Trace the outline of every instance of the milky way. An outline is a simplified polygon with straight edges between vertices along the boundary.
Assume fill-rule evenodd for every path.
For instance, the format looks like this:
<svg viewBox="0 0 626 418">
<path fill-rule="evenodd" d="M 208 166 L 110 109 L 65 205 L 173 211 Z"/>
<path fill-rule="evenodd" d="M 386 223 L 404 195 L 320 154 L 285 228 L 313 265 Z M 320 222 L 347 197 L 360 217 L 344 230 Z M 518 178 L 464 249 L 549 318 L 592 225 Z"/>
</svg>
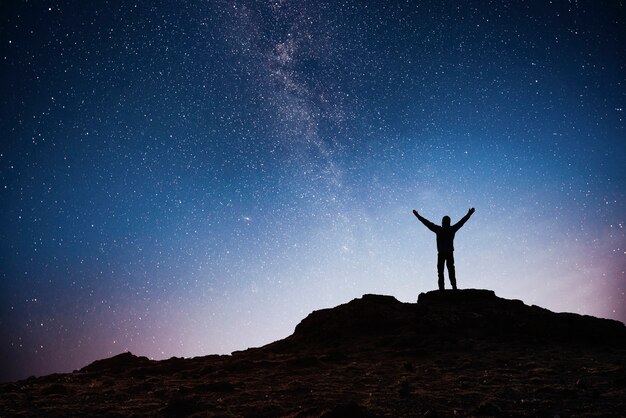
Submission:
<svg viewBox="0 0 626 418">
<path fill-rule="evenodd" d="M 491 288 L 499 295 L 558 310 L 626 320 L 625 160 L 626 54 L 625 8 L 616 2 L 421 1 L 393 2 L 245 1 L 121 2 L 9 2 L 1 6 L 1 29 L 0 268 L 0 379 L 7 380 L 79 368 L 94 360 L 127 351 L 157 359 L 223 353 L 265 344 L 288 335 L 311 310 L 334 306 L 367 293 L 389 294 L 412 303 L 420 292 L 436 288 L 435 237 L 412 216 L 413 208 L 436 223 L 449 214 L 454 222 L 475 206 L 476 213 L 456 236 L 455 253 L 459 287 Z"/>
</svg>

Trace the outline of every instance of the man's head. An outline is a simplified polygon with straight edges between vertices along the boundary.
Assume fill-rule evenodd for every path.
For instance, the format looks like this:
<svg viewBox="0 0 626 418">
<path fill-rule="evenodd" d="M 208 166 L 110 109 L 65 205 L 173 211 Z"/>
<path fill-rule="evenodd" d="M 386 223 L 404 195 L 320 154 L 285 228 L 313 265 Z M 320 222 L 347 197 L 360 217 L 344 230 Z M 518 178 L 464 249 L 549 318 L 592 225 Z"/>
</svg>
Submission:
<svg viewBox="0 0 626 418">
<path fill-rule="evenodd" d="M 451 222 L 451 220 L 449 216 L 444 216 L 442 219 L 442 226 L 445 227 L 449 227 Z"/>
</svg>

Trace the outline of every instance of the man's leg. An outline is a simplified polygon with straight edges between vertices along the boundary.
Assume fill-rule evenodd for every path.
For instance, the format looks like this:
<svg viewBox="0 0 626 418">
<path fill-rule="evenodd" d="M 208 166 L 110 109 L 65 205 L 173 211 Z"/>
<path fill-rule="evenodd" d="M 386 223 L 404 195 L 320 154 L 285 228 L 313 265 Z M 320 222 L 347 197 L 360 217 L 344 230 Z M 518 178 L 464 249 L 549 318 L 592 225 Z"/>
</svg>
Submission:
<svg viewBox="0 0 626 418">
<path fill-rule="evenodd" d="M 451 253 L 447 256 L 447 260 L 446 262 L 448 270 L 449 278 L 453 289 L 457 289 L 455 270 L 454 257 L 453 253 Z"/>
<path fill-rule="evenodd" d="M 438 275 L 438 284 L 439 290 L 444 290 L 444 268 L 445 258 L 444 254 L 440 253 L 438 253 L 437 269 Z"/>
</svg>

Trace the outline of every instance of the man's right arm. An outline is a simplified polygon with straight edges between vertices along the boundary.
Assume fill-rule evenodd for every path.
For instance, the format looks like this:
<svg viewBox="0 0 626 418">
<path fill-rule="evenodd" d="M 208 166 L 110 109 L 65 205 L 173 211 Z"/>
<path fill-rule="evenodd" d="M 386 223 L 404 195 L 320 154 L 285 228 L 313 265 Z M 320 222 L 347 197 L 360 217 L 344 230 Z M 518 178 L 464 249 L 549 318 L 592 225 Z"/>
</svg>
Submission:
<svg viewBox="0 0 626 418">
<path fill-rule="evenodd" d="M 436 233 L 437 231 L 437 226 L 425 218 L 420 215 L 416 210 L 413 210 L 413 214 L 424 224 L 427 228 Z"/>
<path fill-rule="evenodd" d="M 451 227 L 456 231 L 462 227 L 469 219 L 475 211 L 475 208 L 471 208 L 467 211 L 469 212 L 458 222 L 454 225 Z"/>
</svg>

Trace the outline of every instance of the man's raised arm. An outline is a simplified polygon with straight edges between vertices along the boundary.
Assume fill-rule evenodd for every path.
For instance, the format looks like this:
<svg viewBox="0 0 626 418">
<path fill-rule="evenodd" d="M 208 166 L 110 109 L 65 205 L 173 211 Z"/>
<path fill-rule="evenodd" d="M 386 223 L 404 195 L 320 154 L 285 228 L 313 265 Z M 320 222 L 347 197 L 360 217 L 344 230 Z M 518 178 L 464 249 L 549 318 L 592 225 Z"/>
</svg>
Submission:
<svg viewBox="0 0 626 418">
<path fill-rule="evenodd" d="M 455 231 L 459 229 L 468 221 L 471 216 L 475 211 L 475 208 L 471 208 L 467 211 L 469 212 L 458 222 L 452 227 Z"/>
<path fill-rule="evenodd" d="M 413 214 L 429 229 L 434 232 L 437 232 L 437 225 L 434 224 L 425 218 L 420 215 L 416 210 L 413 210 Z"/>
</svg>

